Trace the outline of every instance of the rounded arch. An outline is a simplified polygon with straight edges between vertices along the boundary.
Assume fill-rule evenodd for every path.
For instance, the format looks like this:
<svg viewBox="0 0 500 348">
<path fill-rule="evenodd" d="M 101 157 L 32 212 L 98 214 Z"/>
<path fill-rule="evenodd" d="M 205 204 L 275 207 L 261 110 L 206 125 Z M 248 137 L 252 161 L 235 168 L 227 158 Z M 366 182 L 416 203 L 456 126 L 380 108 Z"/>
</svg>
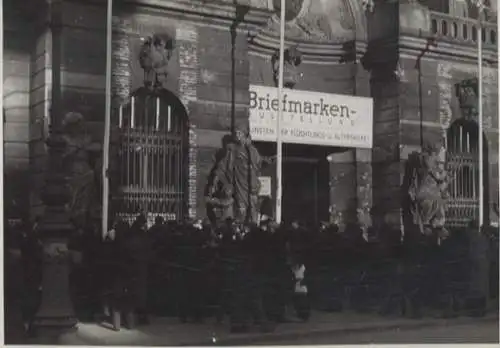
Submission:
<svg viewBox="0 0 500 348">
<path fill-rule="evenodd" d="M 449 169 L 451 172 L 451 178 L 449 186 L 449 191 L 447 221 L 449 225 L 462 226 L 466 226 L 473 220 L 477 220 L 479 216 L 479 179 L 481 163 L 479 161 L 479 126 L 475 121 L 462 118 L 453 122 L 447 131 L 447 160 Z M 485 224 L 489 222 L 489 178 L 488 155 L 488 143 L 485 135 L 483 132 L 483 161 L 482 165 L 483 185 L 483 215 Z"/>
<path fill-rule="evenodd" d="M 130 94 L 130 98 L 134 98 L 136 112 L 138 111 L 137 106 L 142 106 L 150 108 L 147 114 L 142 115 L 146 120 L 148 122 L 147 126 L 152 127 L 153 125 L 148 123 L 155 119 L 156 106 L 157 108 L 156 99 L 159 99 L 160 103 L 159 107 L 160 115 L 160 130 L 167 126 L 167 131 L 187 132 L 189 127 L 189 122 L 187 110 L 181 100 L 172 92 L 165 88 L 153 89 L 145 87 L 140 87 Z M 170 106 L 170 125 L 171 129 L 168 131 L 168 112 Z M 136 117 L 136 121 L 140 121 L 141 119 Z M 130 105 L 131 100 L 127 103 Z"/>
<path fill-rule="evenodd" d="M 177 96 L 169 90 L 162 88 L 153 89 L 145 87 L 140 87 L 131 94 L 129 100 L 118 108 L 116 118 L 118 125 L 120 137 L 119 146 L 119 169 L 117 173 L 118 191 L 113 200 L 113 210 L 115 214 L 130 221 L 140 212 L 147 214 L 149 224 L 157 215 L 169 220 L 183 221 L 188 215 L 189 165 L 189 123 L 187 111 L 183 104 Z"/>
</svg>

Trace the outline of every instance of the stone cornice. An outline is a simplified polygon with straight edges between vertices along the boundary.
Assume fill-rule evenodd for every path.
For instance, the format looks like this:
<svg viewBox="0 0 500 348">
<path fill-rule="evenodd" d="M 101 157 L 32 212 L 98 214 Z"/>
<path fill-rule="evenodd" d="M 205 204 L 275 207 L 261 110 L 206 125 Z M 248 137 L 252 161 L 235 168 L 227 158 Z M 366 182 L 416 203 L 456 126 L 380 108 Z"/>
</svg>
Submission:
<svg viewBox="0 0 500 348">
<path fill-rule="evenodd" d="M 204 22 L 208 20 L 214 21 L 228 25 L 231 25 L 237 17 L 237 6 L 231 3 L 218 1 L 200 1 L 197 5 L 190 0 L 173 0 L 169 1 L 161 0 L 124 0 L 122 3 L 124 8 L 129 7 L 137 7 L 138 12 L 144 12 L 160 14 L 167 12 L 178 15 L 178 17 L 195 22 Z M 259 26 L 266 24 L 272 12 L 266 9 L 249 7 L 247 12 L 243 18 L 242 25 Z"/>
<path fill-rule="evenodd" d="M 309 44 L 298 41 L 290 40 L 286 40 L 286 47 L 294 46 L 296 45 L 302 54 L 303 62 L 307 64 L 336 64 L 348 62 L 355 60 L 352 56 L 354 51 L 356 52 L 355 58 L 358 60 L 362 57 L 366 50 L 366 43 L 358 42 L 352 42 L 340 44 Z M 252 40 L 249 47 L 252 52 L 267 56 L 272 56 L 279 48 L 279 43 L 278 39 L 272 40 L 266 40 L 262 38 Z"/>
<path fill-rule="evenodd" d="M 439 59 L 466 62 L 477 62 L 477 48 L 475 45 L 457 44 L 440 40 L 436 40 L 436 46 L 431 46 L 425 55 L 426 57 Z M 427 38 L 410 36 L 401 36 L 399 39 L 399 50 L 400 54 L 408 55 L 417 57 L 427 45 Z M 484 62 L 496 64 L 498 60 L 497 52 L 490 49 L 484 49 L 483 54 Z"/>
</svg>

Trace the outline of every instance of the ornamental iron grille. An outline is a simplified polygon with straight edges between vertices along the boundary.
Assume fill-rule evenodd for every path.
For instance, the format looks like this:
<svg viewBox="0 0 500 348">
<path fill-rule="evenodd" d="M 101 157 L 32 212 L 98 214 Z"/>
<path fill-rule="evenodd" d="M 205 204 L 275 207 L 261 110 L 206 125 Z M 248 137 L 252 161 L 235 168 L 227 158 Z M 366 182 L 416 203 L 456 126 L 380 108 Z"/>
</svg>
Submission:
<svg viewBox="0 0 500 348">
<path fill-rule="evenodd" d="M 478 125 L 473 121 L 469 121 L 461 119 L 452 124 L 448 131 L 447 138 L 447 155 L 448 169 L 451 175 L 448 190 L 449 193 L 447 205 L 448 209 L 447 214 L 447 224 L 451 226 L 468 226 L 473 220 L 477 221 L 479 216 L 479 177 L 480 173 L 479 166 L 478 135 Z M 483 174 L 485 178 L 485 187 L 487 187 L 486 180 L 487 175 Z M 487 155 L 485 151 L 485 159 Z"/>
<path fill-rule="evenodd" d="M 119 107 L 117 118 L 121 136 L 119 156 L 120 167 L 119 176 L 119 190 L 113 201 L 113 207 L 117 216 L 129 221 L 133 220 L 138 213 L 146 213 L 149 225 L 156 216 L 161 216 L 167 220 L 182 221 L 187 214 L 188 132 L 187 113 L 183 105 L 175 95 L 166 89 L 160 88 L 155 89 L 143 87 L 132 94 L 128 103 Z"/>
</svg>

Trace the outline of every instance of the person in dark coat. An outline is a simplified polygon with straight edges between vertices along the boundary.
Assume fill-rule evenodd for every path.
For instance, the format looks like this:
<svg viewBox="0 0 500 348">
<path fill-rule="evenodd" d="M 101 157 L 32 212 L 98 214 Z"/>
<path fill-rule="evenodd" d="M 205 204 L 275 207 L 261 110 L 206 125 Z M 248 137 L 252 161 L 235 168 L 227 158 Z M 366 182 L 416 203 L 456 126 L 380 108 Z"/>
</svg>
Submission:
<svg viewBox="0 0 500 348">
<path fill-rule="evenodd" d="M 164 219 L 160 216 L 156 216 L 154 224 L 150 228 L 147 234 L 151 246 L 150 265 L 150 269 L 148 273 L 148 300 L 149 302 L 148 307 L 155 311 L 155 314 L 162 314 L 166 307 L 163 299 L 166 294 L 166 282 L 168 275 L 165 269 L 163 257 L 163 250 L 166 246 L 166 227 Z"/>
<path fill-rule="evenodd" d="M 264 229 L 269 233 L 268 243 L 269 247 L 268 256 L 269 254 L 268 265 L 266 272 L 266 306 L 266 311 L 270 319 L 276 322 L 287 322 L 286 309 L 291 300 L 294 281 L 292 272 L 290 266 L 291 256 L 290 251 L 290 247 L 287 230 L 282 226 L 278 226 L 272 220 L 263 225 Z"/>
<path fill-rule="evenodd" d="M 114 330 L 119 331 L 121 327 L 121 315 L 123 311 L 124 281 L 126 276 L 125 272 L 124 263 L 125 259 L 123 253 L 123 239 L 126 235 L 130 226 L 124 221 L 118 220 L 111 231 L 107 233 L 101 244 L 100 255 L 100 273 L 101 293 L 105 319 L 110 318 L 113 326 Z"/>
<path fill-rule="evenodd" d="M 234 255 L 235 244 L 235 240 L 233 240 L 233 222 L 231 219 L 227 219 L 224 223 L 219 225 L 216 229 L 215 234 L 217 244 L 216 265 L 217 263 L 218 283 L 216 301 L 217 308 L 216 318 L 219 323 L 223 321 L 225 315 L 229 314 L 231 305 L 234 287 L 233 274 L 234 276 L 232 255 Z"/>
<path fill-rule="evenodd" d="M 258 325 L 261 332 L 271 332 L 274 328 L 269 322 L 264 309 L 264 289 L 266 282 L 266 269 L 268 265 L 266 247 L 268 243 L 267 233 L 254 225 L 248 225 L 243 227 L 241 232 L 236 231 L 236 238 L 238 245 L 233 256 L 235 258 L 234 289 L 232 300 L 231 317 L 231 331 L 235 333 L 241 333 L 249 330 L 249 319 L 253 318 L 254 324 Z"/>
<path fill-rule="evenodd" d="M 151 246 L 147 234 L 147 221 L 145 216 L 141 213 L 135 220 L 123 242 L 123 249 L 125 261 L 124 265 L 126 268 L 125 295 L 125 300 L 127 305 L 126 312 L 127 312 L 126 319 L 127 325 L 131 328 L 135 326 L 136 322 L 139 324 L 149 324 L 149 312 L 147 306 L 148 280 L 148 274 L 151 250 Z"/>
<path fill-rule="evenodd" d="M 202 252 L 203 238 L 203 234 L 201 230 L 190 221 L 185 226 L 182 236 L 176 245 L 178 260 L 178 288 L 180 292 L 178 294 L 179 316 L 182 322 L 192 320 L 200 323 L 203 319 L 204 288 L 203 279 L 203 256 Z"/>
<path fill-rule="evenodd" d="M 43 246 L 38 235 L 38 229 L 39 219 L 38 217 L 32 227 L 27 225 L 23 232 L 20 243 L 23 277 L 23 303 L 22 310 L 25 331 L 29 334 L 33 333 L 33 321 L 40 302 L 42 279 Z"/>
</svg>

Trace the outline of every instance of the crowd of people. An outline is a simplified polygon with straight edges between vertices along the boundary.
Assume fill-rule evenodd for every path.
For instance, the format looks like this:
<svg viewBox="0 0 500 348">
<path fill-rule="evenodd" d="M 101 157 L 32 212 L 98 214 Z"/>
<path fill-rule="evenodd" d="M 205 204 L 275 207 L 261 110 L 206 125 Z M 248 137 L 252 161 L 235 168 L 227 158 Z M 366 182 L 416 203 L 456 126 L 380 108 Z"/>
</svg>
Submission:
<svg viewBox="0 0 500 348">
<path fill-rule="evenodd" d="M 200 322 L 211 317 L 221 323 L 228 318 L 232 332 L 244 332 L 253 328 L 266 332 L 291 319 L 307 321 L 314 310 L 340 311 L 347 308 L 362 311 L 374 310 L 381 314 L 421 316 L 424 308 L 440 308 L 450 315 L 458 315 L 464 308 L 470 272 L 470 255 L 466 229 L 453 231 L 444 243 L 436 243 L 425 238 L 418 242 L 405 243 L 400 231 L 387 226 L 365 231 L 355 225 L 347 226 L 342 233 L 336 225 L 304 226 L 297 222 L 279 225 L 266 218 L 258 224 L 240 224 L 229 219 L 217 227 L 207 221 L 166 222 L 159 216 L 152 227 L 148 228 L 146 217 L 140 214 L 132 224 L 117 220 L 104 237 L 99 233 L 83 233 L 72 239 L 70 247 L 82 256 L 72 267 L 70 283 L 74 305 L 80 320 L 108 320 L 115 330 L 149 324 L 151 316 L 176 316 L 183 322 Z M 36 226 L 23 235 L 21 245 L 25 278 L 23 312 L 27 330 L 36 311 L 41 290 L 41 243 L 37 235 Z M 490 239 L 490 296 L 498 295 L 498 240 L 496 235 Z M 484 306 L 475 304 L 476 313 L 484 312 Z"/>
</svg>

